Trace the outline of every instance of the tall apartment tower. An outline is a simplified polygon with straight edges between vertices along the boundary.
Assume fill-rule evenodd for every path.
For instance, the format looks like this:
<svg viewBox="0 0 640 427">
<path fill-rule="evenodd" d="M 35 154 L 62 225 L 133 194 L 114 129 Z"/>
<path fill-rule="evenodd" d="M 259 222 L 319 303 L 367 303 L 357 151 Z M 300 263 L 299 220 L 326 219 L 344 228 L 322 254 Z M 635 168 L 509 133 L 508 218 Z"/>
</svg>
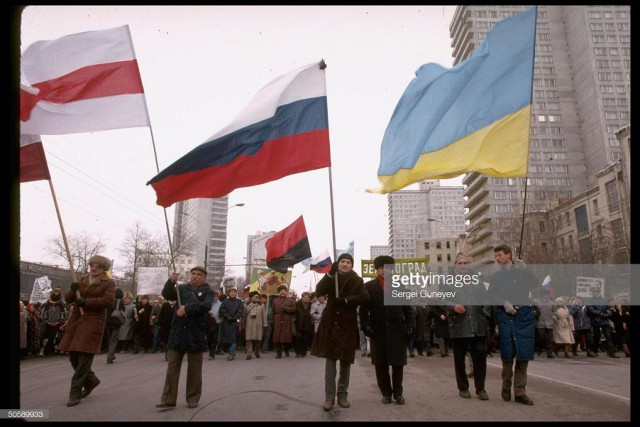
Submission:
<svg viewBox="0 0 640 427">
<path fill-rule="evenodd" d="M 465 228 L 463 186 L 440 186 L 440 180 L 428 180 L 419 183 L 419 190 L 404 190 L 388 193 L 389 246 L 391 254 L 394 258 L 411 258 L 416 257 L 416 240 L 434 237 L 452 237 L 464 232 Z"/>
<path fill-rule="evenodd" d="M 227 232 L 228 197 L 214 199 L 192 199 L 176 203 L 175 211 L 173 245 L 176 250 L 178 271 L 186 273 L 192 267 L 196 265 L 204 266 L 208 272 L 207 281 L 214 289 L 218 289 L 221 284 L 225 269 L 225 263 Z"/>
<path fill-rule="evenodd" d="M 596 173 L 621 158 L 621 148 L 614 132 L 630 122 L 630 6 L 538 6 L 528 178 L 526 196 L 526 212 L 545 211 L 551 206 L 580 193 L 597 184 Z M 506 243 L 518 250 L 526 178 L 495 178 L 473 172 L 464 177 L 463 182 L 466 186 L 468 231 L 471 254 L 476 262 L 493 262 L 492 247 L 498 243 Z M 458 6 L 450 25 L 454 65 L 469 57 L 482 42 L 494 23 L 525 10 L 530 6 Z"/>
</svg>

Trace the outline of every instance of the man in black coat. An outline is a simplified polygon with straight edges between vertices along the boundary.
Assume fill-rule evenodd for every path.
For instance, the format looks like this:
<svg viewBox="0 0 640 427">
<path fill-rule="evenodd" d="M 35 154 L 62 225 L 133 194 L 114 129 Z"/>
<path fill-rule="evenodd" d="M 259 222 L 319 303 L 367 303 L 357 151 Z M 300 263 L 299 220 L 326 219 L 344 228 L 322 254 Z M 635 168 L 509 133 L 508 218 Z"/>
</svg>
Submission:
<svg viewBox="0 0 640 427">
<path fill-rule="evenodd" d="M 362 306 L 360 310 L 360 325 L 366 336 L 371 338 L 371 361 L 375 368 L 377 384 L 383 396 L 382 403 L 387 404 L 392 403 L 392 394 L 398 405 L 406 403 L 403 394 L 403 368 L 407 363 L 407 338 L 413 335 L 416 325 L 416 310 L 410 306 L 384 306 L 384 299 L 385 287 L 391 284 L 385 282 L 385 269 L 392 269 L 395 262 L 391 256 L 377 256 L 374 261 L 374 267 L 377 273 L 377 278 L 364 284 L 369 294 L 369 303 Z M 388 370 L 391 366 L 391 376 Z"/>
<path fill-rule="evenodd" d="M 207 271 L 203 267 L 197 266 L 192 268 L 190 282 L 184 285 L 177 285 L 178 273 L 172 273 L 171 278 L 166 282 L 162 291 L 162 296 L 167 300 L 177 300 L 174 309 L 174 315 L 169 337 L 167 357 L 168 361 L 165 382 L 160 403 L 155 406 L 159 408 L 172 408 L 176 406 L 178 386 L 181 367 L 185 352 L 188 358 L 186 389 L 186 399 L 189 408 L 197 408 L 202 390 L 202 370 L 203 352 L 207 350 L 207 337 L 206 315 L 213 305 L 213 292 L 206 282 Z"/>
</svg>

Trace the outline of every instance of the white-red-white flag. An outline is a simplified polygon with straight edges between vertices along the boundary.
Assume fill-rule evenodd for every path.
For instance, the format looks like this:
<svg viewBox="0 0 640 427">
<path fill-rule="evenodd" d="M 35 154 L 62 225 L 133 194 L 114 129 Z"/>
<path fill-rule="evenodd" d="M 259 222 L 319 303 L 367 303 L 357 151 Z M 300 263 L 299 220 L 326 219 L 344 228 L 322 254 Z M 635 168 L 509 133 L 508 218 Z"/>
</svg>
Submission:
<svg viewBox="0 0 640 427">
<path fill-rule="evenodd" d="M 20 96 L 21 134 L 55 135 L 149 126 L 149 121 L 143 87 L 128 25 L 117 28 L 73 34 L 53 40 L 35 42 L 26 49 L 21 58 L 21 87 Z"/>
<path fill-rule="evenodd" d="M 42 143 L 39 135 L 20 135 L 20 175 L 19 179 L 21 183 L 26 182 L 51 179 Z"/>
</svg>

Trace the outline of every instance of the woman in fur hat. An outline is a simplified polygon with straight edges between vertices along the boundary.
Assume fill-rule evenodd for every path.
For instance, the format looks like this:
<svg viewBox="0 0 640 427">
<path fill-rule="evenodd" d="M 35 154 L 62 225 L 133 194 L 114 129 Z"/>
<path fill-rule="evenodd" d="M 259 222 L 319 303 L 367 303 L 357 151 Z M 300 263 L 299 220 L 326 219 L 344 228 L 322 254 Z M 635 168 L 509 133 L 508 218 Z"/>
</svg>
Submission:
<svg viewBox="0 0 640 427">
<path fill-rule="evenodd" d="M 77 309 L 73 310 L 65 327 L 65 332 L 58 347 L 62 351 L 69 352 L 69 359 L 74 371 L 67 406 L 76 406 L 101 383 L 91 368 L 95 354 L 101 351 L 102 341 L 108 309 L 113 303 L 115 299 L 115 281 L 106 274 L 110 266 L 110 260 L 104 256 L 96 255 L 89 259 L 90 271 L 82 275 L 79 282 L 71 283 L 70 289 L 65 293 L 65 301 L 70 304 L 74 303 Z"/>
</svg>

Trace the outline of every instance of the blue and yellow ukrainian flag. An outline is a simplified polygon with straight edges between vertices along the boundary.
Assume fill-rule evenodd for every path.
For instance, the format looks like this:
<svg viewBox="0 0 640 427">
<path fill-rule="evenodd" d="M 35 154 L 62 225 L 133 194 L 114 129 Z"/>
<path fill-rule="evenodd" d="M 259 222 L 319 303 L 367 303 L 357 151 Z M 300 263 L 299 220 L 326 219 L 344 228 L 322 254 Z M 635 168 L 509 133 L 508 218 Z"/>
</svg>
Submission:
<svg viewBox="0 0 640 427">
<path fill-rule="evenodd" d="M 513 177 L 526 176 L 527 172 L 535 46 L 536 6 L 527 11 L 497 23 L 471 57 L 450 69 L 431 63 L 421 66 L 398 103 L 383 138 L 378 178 L 382 184 L 381 188 L 366 191 L 385 194 L 426 179 L 442 179 L 455 177 L 465 173 L 476 172 L 499 177 Z"/>
</svg>

